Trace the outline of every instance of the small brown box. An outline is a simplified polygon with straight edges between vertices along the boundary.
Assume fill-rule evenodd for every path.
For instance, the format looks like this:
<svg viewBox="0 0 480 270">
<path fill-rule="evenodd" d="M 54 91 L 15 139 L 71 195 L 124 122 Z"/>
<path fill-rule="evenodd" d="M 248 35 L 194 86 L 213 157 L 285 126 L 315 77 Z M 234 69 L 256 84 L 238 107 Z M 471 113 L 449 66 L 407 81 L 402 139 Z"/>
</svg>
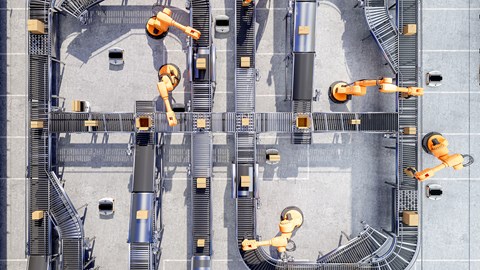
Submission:
<svg viewBox="0 0 480 270">
<path fill-rule="evenodd" d="M 85 120 L 84 122 L 84 126 L 87 127 L 98 127 L 99 125 L 99 121 L 97 120 Z"/>
<path fill-rule="evenodd" d="M 250 57 L 241 57 L 241 65 L 239 65 L 243 68 L 249 68 L 250 66 Z"/>
<path fill-rule="evenodd" d="M 246 188 L 250 186 L 250 176 L 241 176 L 241 181 L 240 186 L 244 188 Z"/>
<path fill-rule="evenodd" d="M 148 218 L 148 210 L 138 210 L 136 213 L 136 219 L 141 220 L 149 219 Z"/>
<path fill-rule="evenodd" d="M 308 116 L 306 115 L 299 115 L 301 116 L 297 116 L 296 121 L 296 127 L 300 129 L 308 129 L 310 126 L 310 120 Z"/>
<path fill-rule="evenodd" d="M 28 31 L 34 34 L 45 34 L 45 25 L 42 21 L 35 19 L 29 19 L 27 25 L 27 27 Z"/>
<path fill-rule="evenodd" d="M 44 212 L 39 210 L 32 212 L 32 220 L 40 220 L 44 218 Z"/>
<path fill-rule="evenodd" d="M 43 128 L 44 124 L 43 126 L 43 121 L 31 121 L 31 123 L 30 127 L 33 129 L 39 129 Z"/>
<path fill-rule="evenodd" d="M 206 187 L 206 178 L 198 178 L 196 179 L 197 183 L 197 189 L 205 189 Z"/>
<path fill-rule="evenodd" d="M 355 125 L 360 125 L 361 123 L 361 119 L 351 119 L 350 122 L 350 124 Z"/>
<path fill-rule="evenodd" d="M 242 126 L 247 126 L 251 123 L 250 122 L 249 118 L 244 117 L 243 119 L 242 117 Z"/>
<path fill-rule="evenodd" d="M 418 226 L 419 222 L 419 220 L 418 213 L 415 211 L 404 211 L 403 214 L 403 223 L 409 226 Z"/>
<path fill-rule="evenodd" d="M 81 112 L 82 110 L 82 102 L 79 100 L 74 100 L 72 106 L 72 111 L 75 112 Z"/>
<path fill-rule="evenodd" d="M 417 133 L 416 127 L 404 127 L 403 129 L 403 133 L 407 135 L 416 135 Z"/>
<path fill-rule="evenodd" d="M 197 119 L 197 127 L 200 128 L 206 128 L 206 119 L 202 118 L 198 118 L 200 119 Z"/>
<path fill-rule="evenodd" d="M 273 154 L 272 155 L 268 155 L 268 160 L 271 161 L 280 161 L 280 155 L 276 154 L 277 155 Z"/>
<path fill-rule="evenodd" d="M 149 129 L 152 125 L 152 121 L 150 117 L 146 116 L 141 116 L 137 118 L 136 119 L 136 128 L 139 130 L 143 130 L 145 131 Z"/>
<path fill-rule="evenodd" d="M 416 24 L 406 24 L 405 26 L 404 24 L 403 31 L 403 35 L 413 35 L 417 33 L 417 29 Z"/>
<path fill-rule="evenodd" d="M 205 247 L 205 239 L 198 239 L 197 242 L 197 247 L 201 248 Z"/>
<path fill-rule="evenodd" d="M 205 70 L 207 67 L 206 62 L 206 58 L 198 58 L 196 61 L 196 68 L 200 70 Z"/>
<path fill-rule="evenodd" d="M 298 29 L 298 34 L 301 35 L 306 35 L 310 34 L 310 30 L 309 26 L 299 26 Z"/>
</svg>

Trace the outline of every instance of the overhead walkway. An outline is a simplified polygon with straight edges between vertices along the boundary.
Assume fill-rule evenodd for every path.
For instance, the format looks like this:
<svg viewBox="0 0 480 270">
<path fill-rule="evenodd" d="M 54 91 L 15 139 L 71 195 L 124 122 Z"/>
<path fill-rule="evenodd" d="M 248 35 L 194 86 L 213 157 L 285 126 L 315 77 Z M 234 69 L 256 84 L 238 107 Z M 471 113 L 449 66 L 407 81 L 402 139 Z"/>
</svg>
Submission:
<svg viewBox="0 0 480 270">
<path fill-rule="evenodd" d="M 89 16 L 88 14 L 88 10 L 92 7 L 104 1 L 105 0 L 54 0 L 54 8 L 61 11 L 65 11 L 81 21 L 82 23 L 86 24 Z"/>
<path fill-rule="evenodd" d="M 399 35 L 397 27 L 390 15 L 388 9 L 389 2 L 386 0 L 366 0 L 365 3 L 364 8 L 366 20 L 372 35 L 376 41 L 389 65 L 395 73 L 399 73 Z"/>
<path fill-rule="evenodd" d="M 54 172 L 49 172 L 47 173 L 50 183 L 50 212 L 54 223 L 59 233 L 61 248 L 61 252 L 60 263 L 64 269 L 71 269 L 84 270 L 84 254 L 85 244 L 83 225 L 82 221 L 76 210 L 62 186 Z"/>
</svg>

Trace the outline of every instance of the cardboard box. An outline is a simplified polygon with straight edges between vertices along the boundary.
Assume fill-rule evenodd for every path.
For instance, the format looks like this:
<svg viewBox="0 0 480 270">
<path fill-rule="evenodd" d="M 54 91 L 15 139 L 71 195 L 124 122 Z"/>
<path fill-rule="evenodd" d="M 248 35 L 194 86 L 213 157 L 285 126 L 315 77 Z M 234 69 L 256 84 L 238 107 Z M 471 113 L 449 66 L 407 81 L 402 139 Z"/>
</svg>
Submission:
<svg viewBox="0 0 480 270">
<path fill-rule="evenodd" d="M 203 248 L 204 246 L 205 248 L 205 239 L 198 239 L 197 242 L 197 247 Z"/>
<path fill-rule="evenodd" d="M 403 133 L 407 135 L 413 135 L 417 134 L 417 132 L 416 127 L 404 127 L 403 129 Z"/>
<path fill-rule="evenodd" d="M 138 210 L 136 213 L 136 219 L 141 220 L 149 219 L 148 218 L 148 210 Z"/>
<path fill-rule="evenodd" d="M 306 35 L 310 34 L 310 30 L 309 26 L 299 26 L 298 29 L 298 34 L 301 35 Z"/>
<path fill-rule="evenodd" d="M 206 178 L 197 178 L 196 180 L 197 182 L 196 187 L 197 185 L 197 189 L 205 189 L 206 187 Z"/>
<path fill-rule="evenodd" d="M 351 119 L 350 122 L 350 124 L 355 125 L 360 125 L 361 123 L 361 119 Z"/>
<path fill-rule="evenodd" d="M 196 68 L 200 70 L 205 70 L 207 68 L 206 59 L 207 58 L 198 58 L 196 61 Z"/>
<path fill-rule="evenodd" d="M 43 126 L 43 121 L 31 121 L 31 123 L 30 127 L 33 129 L 39 129 L 43 128 L 44 124 Z"/>
<path fill-rule="evenodd" d="M 85 120 L 84 122 L 84 126 L 87 127 L 98 127 L 99 125 L 99 121 L 97 120 Z"/>
<path fill-rule="evenodd" d="M 271 154 L 273 155 L 268 155 L 268 160 L 271 161 L 280 161 L 280 155 Z"/>
<path fill-rule="evenodd" d="M 38 210 L 33 212 L 32 213 L 32 220 L 40 220 L 44 218 L 44 212 L 40 210 Z"/>
<path fill-rule="evenodd" d="M 241 65 L 239 65 L 243 68 L 249 68 L 250 66 L 250 57 L 241 57 Z"/>
<path fill-rule="evenodd" d="M 30 33 L 35 34 L 45 34 L 45 25 L 42 21 L 35 19 L 29 19 L 27 23 L 27 28 Z"/>
<path fill-rule="evenodd" d="M 249 126 L 250 122 L 250 119 L 248 118 L 242 118 L 242 126 Z"/>
<path fill-rule="evenodd" d="M 136 118 L 136 128 L 139 130 L 143 130 L 145 131 L 149 129 L 152 125 L 152 121 L 150 117 L 146 116 L 141 116 Z"/>
<path fill-rule="evenodd" d="M 418 213 L 415 211 L 404 211 L 403 214 L 403 223 L 409 226 L 418 226 L 419 222 L 419 220 Z"/>
<path fill-rule="evenodd" d="M 417 29 L 416 24 L 406 24 L 405 26 L 404 24 L 403 31 L 403 35 L 415 35 L 417 33 Z"/>
<path fill-rule="evenodd" d="M 206 119 L 202 118 L 198 118 L 200 119 L 197 119 L 197 127 L 200 128 L 206 128 Z"/>
<path fill-rule="evenodd" d="M 241 176 L 241 179 L 240 186 L 244 188 L 248 188 L 250 185 L 250 176 Z"/>
<path fill-rule="evenodd" d="M 82 101 L 78 100 L 74 100 L 72 106 L 72 111 L 75 112 L 82 112 L 83 110 Z"/>
<path fill-rule="evenodd" d="M 297 116 L 296 121 L 296 127 L 300 129 L 306 129 L 310 128 L 310 120 L 308 116 L 306 115 L 302 115 L 304 116 Z"/>
</svg>

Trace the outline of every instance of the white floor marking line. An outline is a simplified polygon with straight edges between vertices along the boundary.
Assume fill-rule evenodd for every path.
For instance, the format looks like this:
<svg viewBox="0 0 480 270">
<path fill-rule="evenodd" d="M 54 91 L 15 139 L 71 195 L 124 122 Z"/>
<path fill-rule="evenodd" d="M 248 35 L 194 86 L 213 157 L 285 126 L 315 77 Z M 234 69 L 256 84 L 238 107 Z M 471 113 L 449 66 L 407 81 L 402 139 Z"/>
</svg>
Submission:
<svg viewBox="0 0 480 270">
<path fill-rule="evenodd" d="M 480 90 L 479 92 L 475 92 L 471 91 L 473 92 L 459 91 L 447 91 L 441 92 L 443 91 L 435 92 L 425 91 L 424 94 L 480 94 Z"/>
<path fill-rule="evenodd" d="M 480 8 L 451 8 L 445 7 L 447 8 L 424 8 L 421 10 L 428 11 L 471 11 L 480 10 Z"/>
<path fill-rule="evenodd" d="M 425 49 L 427 50 L 422 50 L 422 52 L 426 53 L 435 52 L 433 53 L 440 52 L 438 53 L 455 52 L 463 53 L 465 52 L 472 53 L 476 53 L 479 51 L 475 49 L 466 49 L 462 50 L 454 49 L 456 50 L 442 49 Z"/>
<path fill-rule="evenodd" d="M 7 56 L 12 55 L 26 55 L 26 53 L 0 53 L 0 55 L 4 56 L 7 55 Z"/>
<path fill-rule="evenodd" d="M 0 262 L 27 262 L 27 259 L 0 259 Z"/>
<path fill-rule="evenodd" d="M 442 132 L 443 135 L 454 136 L 479 136 L 480 134 L 480 133 L 452 133 Z M 428 132 L 426 133 L 422 133 L 422 136 L 428 134 Z"/>
<path fill-rule="evenodd" d="M 23 94 L 4 94 L 0 95 L 0 97 L 27 97 L 27 95 Z"/>
</svg>

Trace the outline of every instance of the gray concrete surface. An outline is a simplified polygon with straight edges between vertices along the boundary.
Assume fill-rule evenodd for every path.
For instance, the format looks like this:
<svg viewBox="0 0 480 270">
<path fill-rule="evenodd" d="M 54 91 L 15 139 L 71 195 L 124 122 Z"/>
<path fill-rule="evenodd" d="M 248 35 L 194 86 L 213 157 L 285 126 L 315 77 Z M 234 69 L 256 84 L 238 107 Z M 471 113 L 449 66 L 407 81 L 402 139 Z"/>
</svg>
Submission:
<svg viewBox="0 0 480 270">
<path fill-rule="evenodd" d="M 287 205 L 299 205 L 305 213 L 306 223 L 294 238 L 298 247 L 294 254 L 297 259 L 315 259 L 319 251 L 326 253 L 337 245 L 341 230 L 354 235 L 358 232 L 360 219 L 379 227 L 388 226 L 389 210 L 381 206 L 389 203 L 384 182 L 394 170 L 393 153 L 378 147 L 391 144 L 377 135 L 342 135 L 326 134 L 313 137 L 315 145 L 292 148 L 287 137 L 269 134 L 259 137 L 260 185 L 259 233 L 264 239 L 276 235 L 278 213 Z M 105 13 L 96 8 L 92 23 L 85 28 L 70 16 L 61 17 L 61 58 L 65 63 L 60 93 L 67 98 L 66 108 L 70 111 L 72 99 L 90 100 L 94 111 L 132 111 L 136 100 L 147 100 L 156 98 L 156 70 L 165 62 L 173 62 L 185 69 L 185 37 L 175 30 L 162 42 L 154 42 L 145 36 L 143 26 L 153 1 L 132 1 L 122 8 L 120 0 L 108 0 L 103 3 Z M 480 39 L 479 2 L 474 0 L 424 0 L 422 8 L 423 31 L 422 42 L 422 75 L 431 70 L 440 70 L 445 78 L 440 88 L 427 88 L 422 103 L 422 132 L 440 131 L 448 138 L 453 152 L 468 153 L 480 158 L 480 123 L 479 55 Z M 9 0 L 0 4 L 0 43 L 0 188 L 0 269 L 25 269 L 25 177 L 26 39 L 25 26 L 25 1 Z M 73 134 L 67 138 L 63 135 L 58 154 L 62 163 L 67 192 L 77 207 L 87 203 L 86 236 L 97 236 L 96 255 L 99 269 L 122 269 L 127 264 L 128 246 L 126 242 L 130 199 L 127 187 L 131 176 L 132 159 L 125 154 L 128 135 L 111 135 L 106 144 L 101 136 L 93 143 L 90 135 Z M 356 97 L 346 106 L 331 105 L 327 99 L 327 89 L 332 81 L 392 76 L 372 39 L 361 40 L 369 35 L 361 10 L 352 8 L 356 1 L 320 1 L 318 12 L 316 74 L 315 87 L 321 91 L 321 101 L 314 104 L 314 111 L 394 111 L 394 97 L 370 91 L 365 97 Z M 436 182 L 444 186 L 445 196 L 441 201 L 431 201 L 422 196 L 422 248 L 415 269 L 468 270 L 480 269 L 480 213 L 479 209 L 480 168 L 477 162 L 471 168 L 460 171 L 444 170 L 423 185 Z M 186 269 L 190 256 L 189 185 L 186 175 L 189 158 L 189 136 L 174 135 L 167 139 L 172 144 L 166 155 L 164 208 L 165 228 L 161 269 Z M 258 1 L 258 43 L 257 66 L 260 70 L 260 80 L 257 84 L 257 111 L 289 111 L 289 104 L 283 101 L 285 84 L 283 20 L 285 1 Z M 234 155 L 231 136 L 216 134 L 214 138 L 213 224 L 214 268 L 219 269 L 245 269 L 236 248 L 234 202 L 230 196 L 230 164 Z M 217 88 L 214 111 L 233 111 L 234 76 L 232 63 L 234 38 L 232 33 L 225 35 L 216 35 L 214 41 L 218 49 Z M 117 210 L 113 219 L 99 219 L 95 203 L 103 196 L 115 196 Z M 125 49 L 126 65 L 120 70 L 109 70 L 107 52 L 114 45 Z M 282 155 L 281 166 L 267 166 L 262 161 L 262 151 L 273 146 L 290 155 Z M 213 0 L 213 15 L 224 14 L 234 17 L 233 0 Z M 181 103 L 188 98 L 188 83 L 184 80 L 182 85 L 174 91 L 174 99 Z M 188 22 L 188 16 L 180 1 L 173 3 L 175 18 L 184 23 Z M 431 157 L 422 153 L 422 168 L 438 163 Z"/>
<path fill-rule="evenodd" d="M 422 12 L 423 29 L 422 46 L 422 77 L 431 70 L 437 70 L 443 73 L 444 79 L 442 86 L 435 88 L 425 87 L 425 96 L 422 100 L 422 111 L 423 115 L 422 128 L 424 134 L 433 131 L 441 132 L 449 139 L 451 152 L 467 153 L 477 158 L 480 157 L 479 138 L 480 93 L 479 74 L 480 23 L 478 19 L 480 5 L 479 1 L 442 1 L 424 0 Z M 422 185 L 422 193 L 426 184 L 437 183 L 444 187 L 445 197 L 440 201 L 431 201 L 422 196 L 422 224 L 421 253 L 416 265 L 416 269 L 443 269 L 447 270 L 478 269 L 480 256 L 480 230 L 478 217 L 480 216 L 478 191 L 480 187 L 479 166 L 477 162 L 469 168 L 461 171 L 444 170 Z M 422 166 L 429 167 L 439 163 L 430 156 L 422 152 Z"/>
</svg>

